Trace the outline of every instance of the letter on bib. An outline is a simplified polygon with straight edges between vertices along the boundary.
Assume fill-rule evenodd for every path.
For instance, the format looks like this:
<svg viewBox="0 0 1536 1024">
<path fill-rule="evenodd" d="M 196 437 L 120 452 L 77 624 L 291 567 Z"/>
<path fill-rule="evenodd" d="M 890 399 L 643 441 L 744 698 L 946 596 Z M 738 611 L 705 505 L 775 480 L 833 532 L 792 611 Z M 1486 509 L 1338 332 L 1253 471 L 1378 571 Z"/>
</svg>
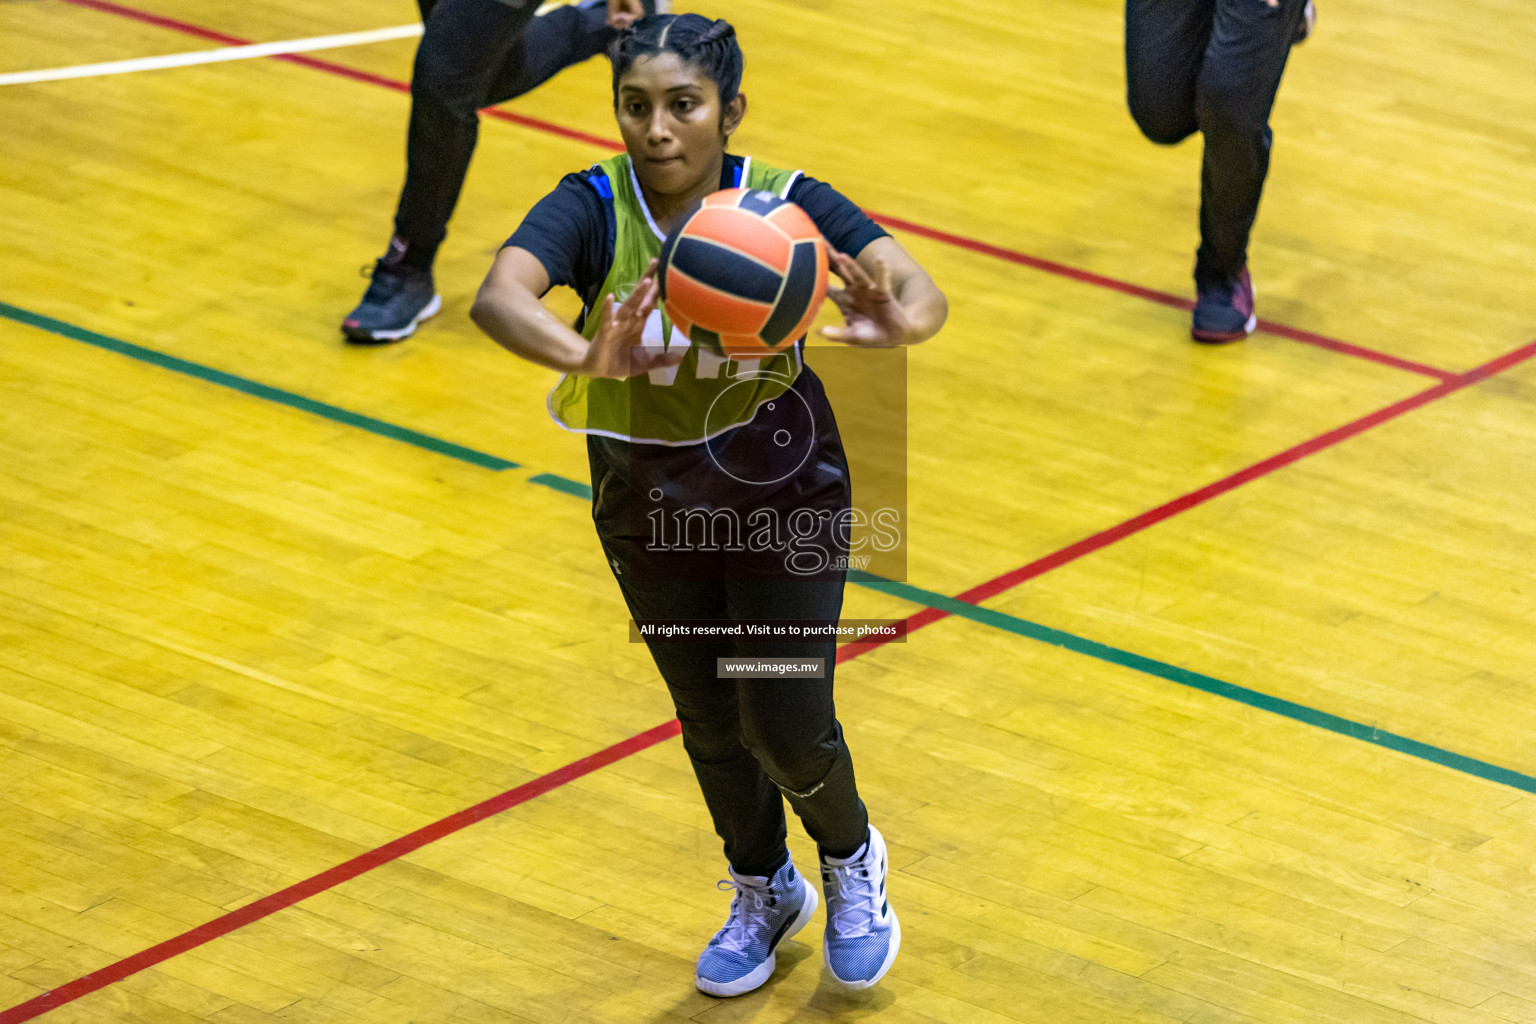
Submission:
<svg viewBox="0 0 1536 1024">
<path fill-rule="evenodd" d="M 677 346 L 684 350 L 691 346 L 691 340 L 686 335 L 680 336 L 676 330 L 668 324 L 664 330 L 662 315 L 660 310 L 652 310 L 643 330 L 641 344 L 645 349 L 658 349 L 665 353 Z M 678 370 L 678 365 L 654 368 L 647 372 L 651 384 L 668 386 L 674 383 Z"/>
</svg>

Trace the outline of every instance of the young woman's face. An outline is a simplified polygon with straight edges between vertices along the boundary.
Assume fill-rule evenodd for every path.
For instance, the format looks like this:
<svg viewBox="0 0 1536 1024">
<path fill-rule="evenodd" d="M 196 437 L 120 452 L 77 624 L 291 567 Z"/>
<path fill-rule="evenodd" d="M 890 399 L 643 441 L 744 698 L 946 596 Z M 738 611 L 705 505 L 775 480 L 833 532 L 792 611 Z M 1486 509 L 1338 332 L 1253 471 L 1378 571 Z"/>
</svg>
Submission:
<svg viewBox="0 0 1536 1024">
<path fill-rule="evenodd" d="M 683 195 L 703 186 L 705 179 L 718 173 L 726 141 L 740 123 L 746 100 L 739 94 L 723 112 L 716 83 L 674 53 L 666 52 L 638 59 L 620 78 L 617 100 L 617 121 L 639 180 L 650 190 L 661 195 Z"/>
</svg>

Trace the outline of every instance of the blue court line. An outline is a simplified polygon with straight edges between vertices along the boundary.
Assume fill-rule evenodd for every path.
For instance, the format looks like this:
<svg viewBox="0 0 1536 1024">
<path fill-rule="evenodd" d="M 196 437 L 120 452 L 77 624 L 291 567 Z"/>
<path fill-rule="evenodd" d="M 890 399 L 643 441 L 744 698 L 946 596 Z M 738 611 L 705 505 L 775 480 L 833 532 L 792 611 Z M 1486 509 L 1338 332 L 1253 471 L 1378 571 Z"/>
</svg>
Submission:
<svg viewBox="0 0 1536 1024">
<path fill-rule="evenodd" d="M 1002 630 L 1227 699 L 1523 791 L 1536 793 L 1534 777 L 1211 677 L 910 585 L 854 570 L 847 575 L 851 583 Z M 519 464 L 359 414 L 90 331 L 0 302 L 0 316 L 149 363 L 397 440 L 495 470 L 517 468 Z M 527 481 L 582 499 L 591 499 L 590 485 L 543 472 Z"/>
<path fill-rule="evenodd" d="M 406 428 L 320 402 L 286 391 L 104 335 L 46 316 L 0 302 L 0 315 L 8 319 L 253 396 L 493 470 L 517 468 L 517 463 Z"/>
</svg>

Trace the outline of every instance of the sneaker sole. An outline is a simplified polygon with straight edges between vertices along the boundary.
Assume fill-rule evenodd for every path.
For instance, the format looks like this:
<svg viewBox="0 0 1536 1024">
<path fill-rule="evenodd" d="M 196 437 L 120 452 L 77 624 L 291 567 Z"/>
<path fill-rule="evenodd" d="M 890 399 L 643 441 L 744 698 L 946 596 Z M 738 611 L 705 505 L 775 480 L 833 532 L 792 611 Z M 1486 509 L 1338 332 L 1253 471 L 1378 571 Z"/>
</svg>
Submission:
<svg viewBox="0 0 1536 1024">
<path fill-rule="evenodd" d="M 1198 328 L 1191 328 L 1191 337 L 1196 341 L 1208 344 L 1220 344 L 1240 340 L 1252 334 L 1256 328 L 1257 322 L 1256 314 L 1250 316 L 1240 331 L 1218 332 L 1202 330 Z"/>
<path fill-rule="evenodd" d="M 696 975 L 696 985 L 699 990 L 711 995 L 726 998 L 748 993 L 762 986 L 772 974 L 776 966 L 776 947 L 758 968 L 734 982 L 725 983 L 712 981 Z M 801 879 L 806 898 L 799 913 L 779 938 L 780 943 L 801 931 L 809 922 L 819 905 L 819 897 L 814 886 L 797 871 L 797 876 Z"/>
<path fill-rule="evenodd" d="M 829 976 L 841 987 L 848 990 L 861 990 L 871 988 L 881 980 L 890 969 L 899 951 L 901 936 L 899 921 L 893 909 L 891 916 L 891 940 L 885 960 L 873 977 L 865 980 L 848 981 L 839 977 L 833 969 L 824 946 L 824 960 Z"/>
<path fill-rule="evenodd" d="M 381 344 L 401 340 L 413 334 L 421 322 L 433 316 L 440 311 L 442 305 L 440 295 L 435 293 L 432 298 L 414 318 L 405 327 L 392 330 L 376 330 L 370 331 L 343 327 L 343 331 L 349 342 L 356 344 Z"/>
</svg>

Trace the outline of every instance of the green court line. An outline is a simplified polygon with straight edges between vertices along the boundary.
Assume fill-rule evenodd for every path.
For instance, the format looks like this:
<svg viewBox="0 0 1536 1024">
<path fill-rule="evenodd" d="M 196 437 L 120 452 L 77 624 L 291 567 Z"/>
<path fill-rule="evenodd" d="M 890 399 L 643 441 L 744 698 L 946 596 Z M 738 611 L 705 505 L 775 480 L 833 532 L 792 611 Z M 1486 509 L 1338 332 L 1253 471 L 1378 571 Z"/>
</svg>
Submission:
<svg viewBox="0 0 1536 1024">
<path fill-rule="evenodd" d="M 1520 790 L 1536 794 L 1536 778 L 1376 728 L 1070 634 L 904 583 L 853 570 L 848 573 L 849 582 L 924 606 L 1224 698 Z M 497 470 L 517 468 L 519 464 L 388 423 L 113 338 L 0 302 L 0 316 L 149 363 L 484 467 Z M 590 486 L 552 474 L 539 473 L 527 481 L 576 497 L 590 500 Z"/>
<path fill-rule="evenodd" d="M 540 473 L 529 478 L 527 482 L 548 487 L 560 492 L 586 500 L 590 500 L 592 496 L 590 485 L 548 473 Z"/>
<path fill-rule="evenodd" d="M 295 409 L 486 468 L 499 471 L 518 467 L 517 463 L 367 416 L 359 414 L 273 387 L 101 334 L 0 302 L 0 316 L 109 351 Z"/>
<path fill-rule="evenodd" d="M 977 622 L 1237 702 L 1524 791 L 1536 794 L 1536 778 L 1380 729 L 1103 644 L 907 584 L 885 580 L 870 574 L 849 572 L 850 582 Z"/>
</svg>

